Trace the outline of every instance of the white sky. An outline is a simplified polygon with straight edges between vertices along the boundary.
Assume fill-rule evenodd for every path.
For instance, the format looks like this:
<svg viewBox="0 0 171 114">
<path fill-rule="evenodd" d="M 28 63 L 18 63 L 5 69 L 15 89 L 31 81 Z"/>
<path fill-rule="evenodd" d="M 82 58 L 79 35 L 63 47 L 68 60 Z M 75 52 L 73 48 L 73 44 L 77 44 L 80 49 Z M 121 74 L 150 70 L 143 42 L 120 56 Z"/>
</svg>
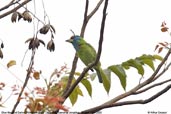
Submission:
<svg viewBox="0 0 171 114">
<path fill-rule="evenodd" d="M 169 34 L 160 32 L 160 26 L 163 21 L 166 21 L 168 27 L 171 27 L 171 13 L 170 0 L 109 0 L 108 12 L 105 29 L 103 50 L 101 58 L 102 67 L 105 68 L 110 65 L 118 64 L 131 58 L 134 58 L 143 54 L 155 54 L 154 49 L 155 45 L 159 42 L 166 41 L 170 41 Z M 84 1 L 76 0 L 70 0 L 54 1 L 44 0 L 47 13 L 50 18 L 51 23 L 56 29 L 55 41 L 56 47 L 55 52 L 51 53 L 44 50 L 42 45 L 37 52 L 35 60 L 35 69 L 42 70 L 44 76 L 49 76 L 55 68 L 59 68 L 67 62 L 69 68 L 71 68 L 72 61 L 75 51 L 70 44 L 66 43 L 65 40 L 69 38 L 72 34 L 70 31 L 71 28 L 76 34 L 80 34 L 80 29 L 82 24 L 85 0 Z M 20 21 L 20 22 L 14 24 L 10 22 L 10 16 L 5 18 L 0 20 L 0 38 L 4 41 L 5 47 L 3 50 L 4 55 L 4 59 L 0 60 L 1 64 L 5 65 L 9 60 L 13 59 L 17 61 L 17 65 L 11 68 L 10 71 L 16 74 L 20 79 L 24 80 L 28 63 L 30 59 L 30 53 L 28 52 L 25 59 L 23 68 L 20 64 L 26 49 L 29 45 L 24 43 L 26 39 L 33 36 L 32 24 Z M 96 81 L 93 82 L 93 97 L 91 98 L 84 91 L 84 97 L 79 97 L 78 101 L 74 107 L 68 101 L 64 104 L 70 107 L 71 111 L 83 110 L 102 103 L 124 92 L 119 83 L 117 77 L 113 76 L 112 86 L 109 97 L 105 92 L 102 86 Z M 136 112 L 140 114 L 148 114 L 148 111 L 160 111 L 167 112 L 167 114 L 171 113 L 171 109 L 169 107 L 170 103 L 166 101 L 171 94 L 170 91 L 150 103 L 145 105 L 137 105 L 117 107 L 102 110 L 103 114 L 114 113 L 127 113 L 132 114 Z M 90 21 L 85 32 L 85 39 L 97 49 L 99 34 L 99 30 L 101 21 L 102 7 L 100 9 Z M 21 83 L 12 75 L 0 64 L 0 81 L 5 82 L 10 81 L 6 84 L 8 89 L 15 83 Z M 140 77 L 137 73 L 137 71 L 132 69 L 128 74 L 127 90 L 136 85 Z M 42 19 L 43 10 L 38 0 L 36 5 L 37 9 L 37 14 Z M 128 99 L 136 99 L 145 98 L 151 95 L 157 90 L 152 90 L 149 94 L 145 94 L 142 96 L 133 96 Z M 11 103 L 14 98 L 13 96 L 7 103 L 7 108 L 1 110 L 11 110 L 13 104 Z M 152 73 L 152 69 L 146 68 L 145 79 Z M 98 0 L 90 1 L 90 10 L 94 7 Z M 78 71 L 82 71 L 84 65 L 79 61 L 79 66 Z M 40 36 L 46 41 L 48 41 L 50 36 Z M 33 80 L 29 83 L 38 84 L 43 80 L 36 82 Z M 32 8 L 33 3 L 29 3 L 28 7 Z"/>
</svg>

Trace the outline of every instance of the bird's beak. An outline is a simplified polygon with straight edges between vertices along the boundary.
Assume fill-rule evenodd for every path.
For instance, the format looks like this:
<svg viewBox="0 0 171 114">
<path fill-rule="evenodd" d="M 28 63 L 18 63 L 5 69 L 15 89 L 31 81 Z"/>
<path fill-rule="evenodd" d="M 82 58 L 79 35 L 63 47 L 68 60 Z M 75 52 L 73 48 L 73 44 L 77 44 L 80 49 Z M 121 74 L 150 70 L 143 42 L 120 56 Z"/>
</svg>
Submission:
<svg viewBox="0 0 171 114">
<path fill-rule="evenodd" d="M 65 41 L 71 43 L 74 41 L 72 39 L 68 39 L 68 40 Z"/>
</svg>

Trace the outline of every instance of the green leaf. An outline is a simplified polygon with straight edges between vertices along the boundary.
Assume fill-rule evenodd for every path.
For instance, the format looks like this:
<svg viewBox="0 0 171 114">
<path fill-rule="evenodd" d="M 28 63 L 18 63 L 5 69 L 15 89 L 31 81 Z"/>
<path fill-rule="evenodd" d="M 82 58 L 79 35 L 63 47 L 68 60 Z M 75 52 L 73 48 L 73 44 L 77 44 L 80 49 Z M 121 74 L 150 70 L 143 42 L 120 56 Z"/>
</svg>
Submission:
<svg viewBox="0 0 171 114">
<path fill-rule="evenodd" d="M 76 102 L 78 98 L 78 93 L 76 87 L 70 95 L 69 98 L 72 105 L 74 105 Z"/>
<path fill-rule="evenodd" d="M 81 90 L 77 85 L 76 90 L 78 94 L 78 95 L 83 96 L 82 90 Z"/>
<path fill-rule="evenodd" d="M 157 59 L 161 61 L 163 60 L 163 57 L 162 57 L 158 55 L 153 55 L 154 59 Z"/>
<path fill-rule="evenodd" d="M 126 89 L 126 74 L 122 66 L 120 65 L 115 65 L 108 67 L 108 68 L 117 75 L 120 80 L 120 82 L 124 90 Z"/>
<path fill-rule="evenodd" d="M 123 67 L 127 70 L 130 68 L 129 63 L 127 61 L 122 63 L 122 67 Z"/>
<path fill-rule="evenodd" d="M 147 64 L 151 69 L 152 67 L 153 72 L 155 69 L 154 64 L 152 60 L 148 59 L 142 59 L 143 63 Z"/>
<path fill-rule="evenodd" d="M 104 69 L 103 71 L 106 75 L 109 80 L 111 80 L 111 70 L 107 69 Z"/>
<path fill-rule="evenodd" d="M 108 77 L 100 67 L 100 73 L 102 77 L 103 83 L 103 85 L 107 93 L 109 93 L 111 85 L 111 79 L 109 75 Z"/>
<path fill-rule="evenodd" d="M 88 81 L 90 80 L 84 79 L 80 82 L 83 84 L 87 91 L 90 97 L 92 97 L 92 87 L 90 82 Z"/>
<path fill-rule="evenodd" d="M 137 69 L 139 74 L 141 74 L 143 77 L 144 73 L 144 67 L 143 69 L 142 65 L 139 60 L 135 59 L 131 59 L 127 61 L 129 64 L 129 66 L 131 66 Z"/>
<path fill-rule="evenodd" d="M 148 65 L 151 69 L 152 67 L 153 72 L 155 69 L 153 61 L 155 59 L 150 55 L 143 54 L 143 55 L 137 58 L 139 60 L 144 64 Z"/>
<path fill-rule="evenodd" d="M 71 104 L 73 105 L 77 102 L 78 96 L 78 95 L 83 96 L 82 90 L 81 90 L 79 86 L 76 86 L 74 90 L 72 92 L 69 97 Z M 75 78 L 73 78 L 72 83 L 74 83 L 76 81 Z"/>
</svg>

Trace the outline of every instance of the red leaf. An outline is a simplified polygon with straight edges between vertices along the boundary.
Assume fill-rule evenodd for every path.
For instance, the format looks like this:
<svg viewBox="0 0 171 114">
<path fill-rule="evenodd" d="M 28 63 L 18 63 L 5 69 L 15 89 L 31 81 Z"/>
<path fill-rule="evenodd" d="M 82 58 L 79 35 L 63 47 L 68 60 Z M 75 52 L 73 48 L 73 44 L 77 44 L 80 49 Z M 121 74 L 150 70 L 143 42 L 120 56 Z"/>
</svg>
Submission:
<svg viewBox="0 0 171 114">
<path fill-rule="evenodd" d="M 68 110 L 68 109 L 60 104 L 57 103 L 55 106 L 57 109 L 60 109 L 67 112 Z"/>
<path fill-rule="evenodd" d="M 160 47 L 158 51 L 159 54 L 163 49 L 163 47 Z"/>
<path fill-rule="evenodd" d="M 50 97 L 46 96 L 45 99 L 46 102 L 49 103 L 55 103 L 62 102 L 64 100 L 62 98 L 58 97 Z"/>
<path fill-rule="evenodd" d="M 162 26 L 161 31 L 164 32 L 168 31 L 169 28 L 167 27 L 163 27 Z"/>
</svg>

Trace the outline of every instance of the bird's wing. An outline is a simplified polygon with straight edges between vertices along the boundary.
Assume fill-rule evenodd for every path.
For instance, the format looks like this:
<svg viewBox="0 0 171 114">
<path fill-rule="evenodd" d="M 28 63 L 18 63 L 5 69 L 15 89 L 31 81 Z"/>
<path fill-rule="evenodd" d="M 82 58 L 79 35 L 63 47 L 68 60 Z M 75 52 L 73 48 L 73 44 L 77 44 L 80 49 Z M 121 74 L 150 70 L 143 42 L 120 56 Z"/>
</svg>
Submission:
<svg viewBox="0 0 171 114">
<path fill-rule="evenodd" d="M 77 52 L 80 58 L 86 66 L 93 62 L 94 62 L 94 61 L 96 58 L 96 51 L 95 50 L 90 44 L 86 43 L 82 45 L 80 45 L 80 48 L 78 52 Z"/>
</svg>

